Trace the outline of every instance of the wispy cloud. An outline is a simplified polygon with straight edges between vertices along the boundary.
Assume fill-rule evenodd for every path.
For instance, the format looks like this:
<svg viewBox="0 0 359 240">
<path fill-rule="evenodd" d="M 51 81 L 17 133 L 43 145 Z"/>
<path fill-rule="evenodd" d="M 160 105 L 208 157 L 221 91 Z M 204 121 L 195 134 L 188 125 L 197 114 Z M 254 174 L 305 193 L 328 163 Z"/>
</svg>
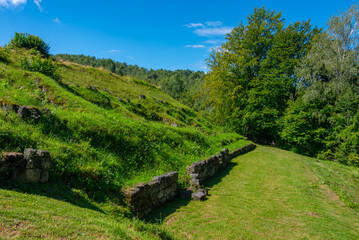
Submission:
<svg viewBox="0 0 359 240">
<path fill-rule="evenodd" d="M 210 21 L 206 22 L 206 25 L 210 27 L 218 27 L 223 25 L 224 24 L 220 21 Z"/>
<path fill-rule="evenodd" d="M 195 28 L 195 30 L 193 30 L 194 33 L 200 36 L 210 37 L 213 36 L 222 36 L 227 34 L 231 32 L 233 28 L 234 27 L 223 26 L 223 23 L 219 21 L 209 21 L 205 23 L 190 23 L 183 26 L 185 26 L 189 28 Z"/>
<path fill-rule="evenodd" d="M 197 35 L 203 37 L 207 37 L 208 39 L 204 41 L 200 42 L 200 44 L 189 45 L 185 45 L 185 47 L 190 48 L 205 48 L 210 52 L 214 50 L 214 51 L 218 51 L 219 48 L 224 39 L 224 36 L 232 31 L 233 27 L 228 26 L 224 26 L 223 22 L 219 21 L 208 21 L 204 23 L 191 23 L 184 25 L 184 26 L 188 28 L 192 28 L 192 32 Z"/>
<path fill-rule="evenodd" d="M 222 42 L 218 39 L 209 39 L 201 43 L 208 44 L 214 44 L 215 45 L 220 43 Z"/>
<path fill-rule="evenodd" d="M 111 50 L 106 51 L 109 53 L 118 53 L 122 51 L 120 50 L 111 49 Z"/>
<path fill-rule="evenodd" d="M 225 35 L 231 32 L 233 28 L 231 27 L 217 27 L 215 28 L 205 28 L 197 29 L 193 31 L 194 33 L 200 36 L 218 36 Z"/>
<path fill-rule="evenodd" d="M 61 24 L 62 23 L 60 19 L 59 18 L 55 18 L 54 20 L 53 18 L 53 22 L 59 24 Z"/>
<path fill-rule="evenodd" d="M 7 8 L 14 7 L 18 7 L 16 6 L 22 5 L 27 3 L 27 0 L 0 0 L 0 6 Z"/>
<path fill-rule="evenodd" d="M 207 46 L 200 44 L 196 45 L 185 45 L 186 48 L 204 48 Z"/>
<path fill-rule="evenodd" d="M 27 4 L 27 0 L 0 0 L 0 7 L 10 8 L 14 8 L 22 5 L 26 5 Z M 40 11 L 41 12 L 43 11 L 43 7 L 41 5 L 42 0 L 34 0 L 35 5 L 36 4 Z"/>
<path fill-rule="evenodd" d="M 189 28 L 190 28 L 204 27 L 204 24 L 200 23 L 191 23 L 183 25 Z"/>
<path fill-rule="evenodd" d="M 34 0 L 35 5 L 36 4 L 40 11 L 41 13 L 43 10 L 43 9 L 41 5 L 42 0 Z"/>
</svg>

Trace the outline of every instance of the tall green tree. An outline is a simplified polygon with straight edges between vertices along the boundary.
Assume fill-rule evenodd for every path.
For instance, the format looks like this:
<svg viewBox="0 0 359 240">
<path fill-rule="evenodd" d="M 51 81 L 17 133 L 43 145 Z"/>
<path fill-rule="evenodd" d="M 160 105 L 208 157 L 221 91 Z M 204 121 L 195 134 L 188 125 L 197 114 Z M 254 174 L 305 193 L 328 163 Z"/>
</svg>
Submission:
<svg viewBox="0 0 359 240">
<path fill-rule="evenodd" d="M 205 90 L 208 94 L 208 100 L 206 104 L 211 106 L 213 110 L 211 116 L 217 123 L 227 124 L 233 129 L 255 141 L 267 143 L 271 143 L 278 139 L 279 121 L 286 109 L 288 100 L 295 97 L 297 80 L 294 75 L 294 70 L 300 60 L 306 53 L 310 46 L 310 40 L 320 31 L 316 28 L 312 29 L 310 22 L 298 22 L 285 26 L 285 20 L 281 17 L 281 13 L 272 12 L 263 7 L 255 9 L 253 14 L 247 17 L 248 25 L 240 24 L 226 37 L 227 41 L 215 52 L 211 54 L 208 64 L 210 70 L 205 82 Z"/>
<path fill-rule="evenodd" d="M 321 34 L 317 35 L 313 41 L 313 46 L 306 56 L 302 59 L 296 71 L 296 75 L 300 81 L 298 92 L 300 99 L 291 105 L 284 119 L 284 128 L 281 134 L 283 142 L 289 147 L 303 153 L 314 155 L 320 153 L 318 157 L 359 165 L 359 134 L 357 126 L 359 102 L 359 9 L 357 4 L 342 13 L 329 19 L 327 30 Z M 320 138 L 316 138 L 316 144 L 313 144 L 313 137 L 320 131 Z M 310 134 L 312 138 L 302 138 Z"/>
</svg>

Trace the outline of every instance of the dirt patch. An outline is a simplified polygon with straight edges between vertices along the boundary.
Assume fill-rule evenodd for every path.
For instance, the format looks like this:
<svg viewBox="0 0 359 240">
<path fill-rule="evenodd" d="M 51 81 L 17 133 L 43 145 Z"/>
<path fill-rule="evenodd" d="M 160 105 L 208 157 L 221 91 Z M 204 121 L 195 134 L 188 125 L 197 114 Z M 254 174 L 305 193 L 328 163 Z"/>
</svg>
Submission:
<svg viewBox="0 0 359 240">
<path fill-rule="evenodd" d="M 12 226 L 1 224 L 0 229 L 0 238 L 3 239 L 3 238 L 7 239 L 11 239 L 21 237 L 23 234 L 24 230 L 26 231 L 29 229 L 35 228 L 32 225 L 27 222 L 23 221 L 19 221 L 12 224 L 10 225 Z"/>
<path fill-rule="evenodd" d="M 175 222 L 176 221 L 176 217 L 177 216 L 173 215 L 172 216 L 167 219 L 166 219 L 165 223 L 167 224 L 165 225 L 169 225 Z"/>
<path fill-rule="evenodd" d="M 338 203 L 339 205 L 344 206 L 345 206 L 345 203 L 341 201 L 338 195 L 331 189 L 326 185 L 319 185 L 319 188 L 323 190 L 323 192 L 327 195 L 329 199 L 333 201 Z"/>
<path fill-rule="evenodd" d="M 319 214 L 312 212 L 308 212 L 308 216 L 309 215 L 313 217 L 319 217 Z"/>
</svg>

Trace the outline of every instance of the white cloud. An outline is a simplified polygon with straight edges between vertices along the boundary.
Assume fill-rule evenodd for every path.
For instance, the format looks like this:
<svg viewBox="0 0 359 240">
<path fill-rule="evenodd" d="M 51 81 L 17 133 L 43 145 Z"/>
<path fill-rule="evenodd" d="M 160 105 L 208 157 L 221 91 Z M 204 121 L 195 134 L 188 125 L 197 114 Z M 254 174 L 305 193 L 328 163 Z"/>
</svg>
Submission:
<svg viewBox="0 0 359 240">
<path fill-rule="evenodd" d="M 220 21 L 210 21 L 206 22 L 206 25 L 210 27 L 218 27 L 223 25 L 224 24 Z"/>
<path fill-rule="evenodd" d="M 18 7 L 18 6 L 27 4 L 27 0 L 0 0 L 0 7 L 11 8 Z M 35 5 L 36 4 L 40 11 L 41 13 L 43 10 L 43 9 L 41 5 L 42 0 L 34 0 Z"/>
<path fill-rule="evenodd" d="M 20 5 L 28 3 L 27 2 L 27 0 L 0 0 L 0 6 L 6 7 L 7 8 L 12 7 L 16 7 Z"/>
<path fill-rule="evenodd" d="M 111 49 L 111 50 L 106 51 L 109 53 L 118 53 L 122 51 L 120 50 Z"/>
<path fill-rule="evenodd" d="M 43 9 L 41 5 L 42 0 L 34 0 L 34 2 L 38 7 L 41 13 L 43 10 Z"/>
<path fill-rule="evenodd" d="M 190 28 L 204 27 L 205 26 L 201 23 L 189 23 L 191 24 L 187 24 L 183 25 L 187 27 Z"/>
<path fill-rule="evenodd" d="M 223 23 L 220 21 L 209 21 L 204 23 L 192 23 L 184 25 L 185 26 L 189 28 L 196 28 L 193 31 L 196 35 L 208 37 L 213 36 L 222 36 L 227 34 L 231 32 L 233 28 L 232 27 L 224 26 L 223 27 Z"/>
<path fill-rule="evenodd" d="M 197 44 L 199 45 L 185 45 L 186 48 L 205 48 L 205 45 Z"/>
<path fill-rule="evenodd" d="M 218 39 L 211 39 L 207 40 L 201 43 L 208 44 L 214 44 L 215 45 L 220 43 L 222 42 Z"/>
<path fill-rule="evenodd" d="M 200 36 L 216 36 L 225 35 L 231 32 L 233 28 L 231 27 L 218 27 L 216 28 L 207 28 L 197 29 L 193 31 L 196 34 Z"/>
<path fill-rule="evenodd" d="M 59 18 L 55 18 L 54 20 L 53 18 L 53 22 L 59 24 L 61 24 L 62 23 L 60 19 Z"/>
</svg>

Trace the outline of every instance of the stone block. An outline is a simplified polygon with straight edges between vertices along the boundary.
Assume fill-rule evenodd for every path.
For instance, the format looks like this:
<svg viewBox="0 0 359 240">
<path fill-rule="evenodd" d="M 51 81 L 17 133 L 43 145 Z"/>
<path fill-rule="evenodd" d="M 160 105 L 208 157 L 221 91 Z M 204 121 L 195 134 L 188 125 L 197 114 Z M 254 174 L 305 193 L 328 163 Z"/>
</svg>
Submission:
<svg viewBox="0 0 359 240">
<path fill-rule="evenodd" d="M 206 194 L 200 191 L 197 192 L 193 193 L 192 194 L 192 199 L 196 201 L 202 200 L 205 199 L 206 195 Z"/>
<path fill-rule="evenodd" d="M 47 169 L 42 169 L 41 172 L 41 174 L 39 182 L 42 183 L 47 183 L 49 179 L 49 170 Z"/>
<path fill-rule="evenodd" d="M 25 172 L 25 181 L 31 183 L 38 183 L 40 181 L 41 173 L 41 169 L 26 169 Z"/>
<path fill-rule="evenodd" d="M 182 190 L 180 194 L 181 198 L 181 199 L 186 200 L 190 200 L 191 198 L 192 191 L 190 190 L 183 190 L 183 192 Z"/>
<path fill-rule="evenodd" d="M 50 169 L 51 165 L 51 157 L 49 152 L 45 150 L 38 150 L 36 153 L 38 158 L 40 159 L 40 167 L 43 169 Z"/>
<path fill-rule="evenodd" d="M 36 108 L 30 107 L 20 106 L 17 112 L 18 116 L 22 118 L 22 119 L 29 120 L 35 120 L 33 121 L 38 122 L 40 119 L 42 115 L 41 111 Z"/>
</svg>

